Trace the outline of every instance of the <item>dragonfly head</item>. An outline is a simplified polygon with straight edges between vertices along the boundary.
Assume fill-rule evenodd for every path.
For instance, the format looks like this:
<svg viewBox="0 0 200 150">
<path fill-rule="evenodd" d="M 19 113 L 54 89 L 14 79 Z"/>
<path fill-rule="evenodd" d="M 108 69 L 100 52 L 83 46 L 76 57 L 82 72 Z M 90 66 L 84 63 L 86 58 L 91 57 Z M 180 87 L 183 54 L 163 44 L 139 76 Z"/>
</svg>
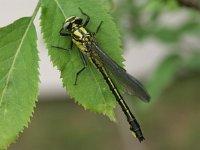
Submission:
<svg viewBox="0 0 200 150">
<path fill-rule="evenodd" d="M 72 16 L 68 18 L 65 20 L 65 22 L 63 26 L 63 30 L 67 31 L 71 32 L 69 31 L 72 31 L 73 28 L 77 27 L 82 25 L 83 19 L 76 16 Z"/>
</svg>

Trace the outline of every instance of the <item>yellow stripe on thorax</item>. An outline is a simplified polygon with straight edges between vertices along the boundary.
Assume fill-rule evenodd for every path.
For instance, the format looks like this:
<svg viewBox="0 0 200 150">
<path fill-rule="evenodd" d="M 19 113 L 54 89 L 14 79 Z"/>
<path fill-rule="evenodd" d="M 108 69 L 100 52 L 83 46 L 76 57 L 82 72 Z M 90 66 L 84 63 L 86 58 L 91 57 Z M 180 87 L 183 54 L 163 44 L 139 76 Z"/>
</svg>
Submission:
<svg viewBox="0 0 200 150">
<path fill-rule="evenodd" d="M 79 28 L 76 30 L 75 30 L 73 34 L 77 36 L 78 37 L 80 38 L 78 39 L 82 39 L 83 35 L 88 34 L 89 34 L 87 30 L 85 28 L 81 27 Z"/>
<path fill-rule="evenodd" d="M 83 27 L 80 27 L 79 30 L 80 30 L 85 34 L 89 34 L 87 30 Z"/>
<path fill-rule="evenodd" d="M 79 28 L 78 28 L 74 31 L 73 35 L 74 34 L 78 40 L 82 40 L 83 36 L 83 35 L 89 33 L 84 29 L 86 28 L 81 27 Z M 83 43 L 74 39 L 72 39 L 72 40 L 83 53 L 84 53 L 85 49 L 83 46 Z"/>
</svg>

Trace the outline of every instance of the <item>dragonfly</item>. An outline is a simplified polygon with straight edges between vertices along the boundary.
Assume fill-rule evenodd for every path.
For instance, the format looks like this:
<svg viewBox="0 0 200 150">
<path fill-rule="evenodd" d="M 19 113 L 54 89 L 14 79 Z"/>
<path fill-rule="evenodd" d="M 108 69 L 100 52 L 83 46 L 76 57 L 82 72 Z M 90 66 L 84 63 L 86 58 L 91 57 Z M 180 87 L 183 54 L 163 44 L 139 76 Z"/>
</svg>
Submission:
<svg viewBox="0 0 200 150">
<path fill-rule="evenodd" d="M 119 65 L 100 48 L 96 40 L 96 36 L 99 31 L 103 21 L 101 21 L 97 28 L 95 32 L 91 32 L 86 28 L 90 20 L 89 15 L 84 12 L 81 8 L 79 8 L 82 15 L 86 16 L 85 22 L 82 18 L 75 16 L 71 16 L 66 19 L 59 33 L 62 36 L 70 36 L 71 38 L 70 44 L 68 48 L 64 48 L 59 46 L 53 46 L 51 47 L 66 50 L 71 50 L 74 43 L 78 47 L 80 54 L 81 59 L 83 63 L 83 68 L 79 70 L 76 74 L 75 83 L 76 86 L 79 75 L 87 68 L 87 64 L 86 57 L 93 63 L 102 75 L 108 86 L 125 115 L 130 126 L 130 129 L 133 134 L 140 142 L 145 139 L 142 132 L 139 124 L 135 117 L 129 108 L 121 94 L 118 89 L 114 81 L 115 80 L 111 78 L 111 74 L 116 77 L 117 81 L 119 80 L 122 84 L 126 92 L 131 95 L 135 95 L 145 102 L 150 102 L 150 96 L 142 84 L 135 78 L 126 72 L 126 70 Z"/>
</svg>

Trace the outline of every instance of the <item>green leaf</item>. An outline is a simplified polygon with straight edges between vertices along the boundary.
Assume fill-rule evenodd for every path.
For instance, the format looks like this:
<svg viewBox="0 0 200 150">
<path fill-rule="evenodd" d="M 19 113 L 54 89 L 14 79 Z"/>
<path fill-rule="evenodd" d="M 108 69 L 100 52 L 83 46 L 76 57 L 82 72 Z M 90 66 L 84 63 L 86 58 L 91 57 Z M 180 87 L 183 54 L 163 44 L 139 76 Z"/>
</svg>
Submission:
<svg viewBox="0 0 200 150">
<path fill-rule="evenodd" d="M 189 71 L 194 72 L 199 72 L 200 70 L 200 54 L 199 50 L 194 50 L 194 51 L 189 58 L 185 60 L 185 62 L 184 67 L 188 69 Z"/>
<path fill-rule="evenodd" d="M 113 0 L 99 0 L 100 4 L 101 3 L 105 10 L 109 12 L 112 11 L 113 7 L 114 4 L 112 3 L 114 3 Z"/>
<path fill-rule="evenodd" d="M 88 60 L 88 68 L 82 72 L 78 79 L 78 85 L 75 86 L 74 84 L 76 73 L 84 66 L 80 58 L 78 50 L 74 44 L 72 51 L 66 51 L 58 49 L 52 48 L 50 47 L 53 45 L 64 47 L 68 47 L 69 45 L 70 38 L 67 38 L 59 36 L 59 31 L 64 23 L 65 19 L 73 15 L 76 15 L 85 19 L 87 18 L 80 13 L 79 7 L 86 13 L 90 16 L 91 20 L 87 28 L 91 31 L 95 31 L 100 22 L 104 21 L 102 26 L 97 36 L 97 40 L 100 47 L 117 62 L 122 65 L 123 60 L 120 45 L 121 45 L 118 32 L 114 23 L 110 15 L 106 13 L 106 12 L 97 0 L 56 0 L 46 1 L 44 0 L 42 6 L 42 12 L 41 21 L 42 31 L 49 50 L 49 54 L 53 63 L 61 72 L 61 76 L 64 85 L 72 98 L 74 98 L 77 103 L 82 105 L 85 109 L 89 109 L 95 112 L 99 112 L 108 116 L 113 120 L 115 119 L 113 109 L 117 105 L 114 97 L 110 91 L 103 78 L 96 68 Z"/>
<path fill-rule="evenodd" d="M 152 0 L 148 0 L 150 1 L 147 1 L 145 8 L 145 9 L 150 10 L 167 10 L 165 9 L 176 10 L 178 7 L 177 2 L 174 0 L 156 0 L 158 1 Z"/>
<path fill-rule="evenodd" d="M 34 26 L 30 17 L 25 17 L 27 18 L 22 18 L 7 26 L 0 29 L 0 77 L 0 149 L 5 149 L 10 144 L 15 141 L 18 136 L 19 132 L 23 131 L 24 127 L 27 127 L 33 112 L 35 106 L 35 102 L 38 94 L 38 85 L 39 81 L 38 74 L 38 52 L 36 46 L 36 32 Z"/>
<path fill-rule="evenodd" d="M 157 68 L 151 77 L 151 78 L 147 84 L 147 89 L 149 89 L 150 94 L 154 100 L 154 101 L 151 102 L 155 102 L 155 100 L 167 86 L 171 84 L 176 75 L 178 66 L 180 66 L 182 62 L 182 61 L 181 57 L 177 54 L 172 54 L 168 56 L 167 56 L 161 63 Z"/>
</svg>

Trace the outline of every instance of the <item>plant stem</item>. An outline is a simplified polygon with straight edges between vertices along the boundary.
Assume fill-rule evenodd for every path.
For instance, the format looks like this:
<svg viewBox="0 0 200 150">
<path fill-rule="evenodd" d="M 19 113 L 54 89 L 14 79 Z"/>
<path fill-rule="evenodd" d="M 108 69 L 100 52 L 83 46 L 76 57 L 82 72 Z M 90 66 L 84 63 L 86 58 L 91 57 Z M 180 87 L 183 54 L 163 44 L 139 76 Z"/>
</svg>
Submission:
<svg viewBox="0 0 200 150">
<path fill-rule="evenodd" d="M 179 5 L 192 8 L 196 9 L 200 11 L 200 3 L 198 1 L 194 0 L 178 0 L 176 1 L 180 4 Z"/>
<path fill-rule="evenodd" d="M 32 15 L 31 22 L 33 22 L 38 12 L 41 5 L 41 0 L 39 0 L 35 9 Z"/>
</svg>

